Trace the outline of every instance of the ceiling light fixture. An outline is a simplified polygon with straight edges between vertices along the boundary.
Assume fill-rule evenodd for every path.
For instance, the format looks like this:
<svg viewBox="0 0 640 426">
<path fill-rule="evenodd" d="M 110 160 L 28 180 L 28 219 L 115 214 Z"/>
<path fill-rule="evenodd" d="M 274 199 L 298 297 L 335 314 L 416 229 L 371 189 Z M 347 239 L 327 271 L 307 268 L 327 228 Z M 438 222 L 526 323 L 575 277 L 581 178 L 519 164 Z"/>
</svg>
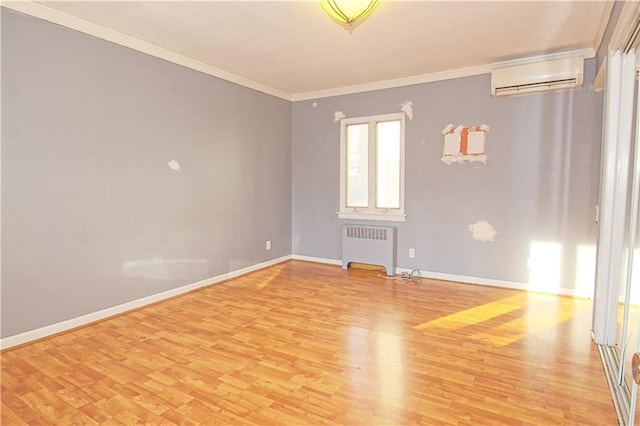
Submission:
<svg viewBox="0 0 640 426">
<path fill-rule="evenodd" d="M 350 32 L 352 32 L 354 28 L 367 18 L 377 5 L 380 0 L 321 0 L 321 4 L 324 10 L 339 24 Z"/>
</svg>

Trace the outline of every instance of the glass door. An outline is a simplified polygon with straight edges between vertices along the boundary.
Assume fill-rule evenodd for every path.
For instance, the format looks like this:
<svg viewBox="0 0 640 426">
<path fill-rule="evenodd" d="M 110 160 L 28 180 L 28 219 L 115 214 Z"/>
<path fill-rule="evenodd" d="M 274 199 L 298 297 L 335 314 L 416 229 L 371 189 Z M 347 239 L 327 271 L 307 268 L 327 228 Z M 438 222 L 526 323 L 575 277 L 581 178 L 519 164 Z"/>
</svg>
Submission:
<svg viewBox="0 0 640 426">
<path fill-rule="evenodd" d="M 632 372 L 632 359 L 634 354 L 640 351 L 640 331 L 639 327 L 640 313 L 640 228 L 639 224 L 640 180 L 640 152 L 638 132 L 638 115 L 640 111 L 638 107 L 638 87 L 637 76 L 638 66 L 637 61 L 632 71 L 634 83 L 630 90 L 629 97 L 632 101 L 633 120 L 630 127 L 631 141 L 629 152 L 627 206 L 623 231 L 622 246 L 622 255 L 620 267 L 620 299 L 618 313 L 616 348 L 618 357 L 621 361 L 619 375 L 617 382 L 623 395 L 624 407 L 629 413 L 628 424 L 634 424 L 640 421 L 640 417 L 636 417 L 637 405 L 637 387 Z"/>
<path fill-rule="evenodd" d="M 630 167 L 630 173 L 631 179 L 629 197 L 630 204 L 628 212 L 628 221 L 625 230 L 628 235 L 626 268 L 626 278 L 627 292 L 626 303 L 628 312 L 625 331 L 623 337 L 628 344 L 623 353 L 622 384 L 625 389 L 631 389 L 630 400 L 630 413 L 629 424 L 640 424 L 640 408 L 638 402 L 638 387 L 632 366 L 633 355 L 640 352 L 640 81 L 639 77 L 640 63 L 640 55 L 636 54 L 636 64 L 634 72 L 635 81 L 634 102 L 634 120 L 632 124 L 634 137 Z M 635 39 L 635 44 L 637 49 L 639 39 Z"/>
<path fill-rule="evenodd" d="M 631 287 L 631 295 L 629 301 L 629 318 L 628 322 L 629 326 L 633 327 L 628 334 L 629 347 L 624 351 L 623 378 L 623 384 L 625 391 L 630 389 L 630 404 L 629 408 L 630 414 L 630 420 L 629 424 L 640 424 L 640 404 L 638 404 L 638 385 L 634 379 L 634 372 L 632 368 L 633 358 L 634 354 L 640 353 L 640 303 L 639 299 L 640 295 L 640 223 L 636 214 L 635 237 L 635 244 L 630 252 L 632 260 L 630 275 Z M 636 143 L 636 149 L 639 147 Z"/>
<path fill-rule="evenodd" d="M 599 224 L 596 296 L 594 307 L 594 340 L 599 344 L 608 381 L 612 391 L 617 412 L 622 424 L 635 424 L 636 414 L 637 385 L 634 380 L 631 367 L 633 355 L 640 350 L 640 280 L 639 220 L 640 184 L 640 150 L 638 142 L 638 88 L 637 75 L 639 67 L 635 51 L 632 47 L 628 52 L 616 51 L 609 54 L 607 65 L 607 76 L 604 141 L 602 154 L 601 205 L 601 220 Z"/>
</svg>

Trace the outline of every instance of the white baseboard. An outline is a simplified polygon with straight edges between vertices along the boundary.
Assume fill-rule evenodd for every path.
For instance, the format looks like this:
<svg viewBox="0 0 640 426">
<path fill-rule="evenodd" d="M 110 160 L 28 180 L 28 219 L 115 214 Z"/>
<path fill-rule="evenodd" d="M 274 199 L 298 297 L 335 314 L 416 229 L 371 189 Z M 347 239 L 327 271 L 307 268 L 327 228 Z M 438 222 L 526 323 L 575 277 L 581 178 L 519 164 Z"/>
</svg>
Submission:
<svg viewBox="0 0 640 426">
<path fill-rule="evenodd" d="M 0 349 L 5 349 L 76 328 L 101 320 L 166 299 L 227 280 L 289 260 L 293 257 L 289 255 L 274 259 L 200 281 L 170 290 L 148 296 L 115 306 L 67 320 L 4 338 L 0 340 Z"/>
<path fill-rule="evenodd" d="M 528 283 L 499 280 L 449 274 L 434 272 L 420 270 L 420 276 L 424 278 L 457 282 L 468 284 L 482 285 L 528 291 L 556 295 L 561 295 L 585 298 L 589 297 L 579 293 L 574 289 L 563 288 L 547 289 L 536 288 Z M 402 268 L 396 267 L 396 273 L 411 273 L 411 269 Z"/>
<path fill-rule="evenodd" d="M 570 296 L 584 298 L 588 298 L 588 295 L 581 294 L 574 289 L 563 288 L 547 289 L 541 289 L 524 282 L 516 282 L 500 280 L 466 276 L 442 273 L 420 270 L 421 277 L 425 278 L 456 282 L 505 288 L 549 294 Z M 290 257 L 295 260 L 300 260 L 337 265 L 342 265 L 342 260 L 303 256 L 294 254 Z M 400 274 L 404 272 L 411 273 L 411 269 L 396 267 L 395 274 Z"/>
<path fill-rule="evenodd" d="M 313 257 L 308 256 L 296 255 L 295 254 L 290 257 L 294 260 L 297 260 L 313 262 L 320 263 L 335 265 L 342 265 L 342 261 L 337 259 L 332 259 Z"/>
<path fill-rule="evenodd" d="M 76 328 L 163 300 L 230 279 L 261 269 L 292 259 L 341 266 L 342 260 L 297 255 L 293 254 L 281 257 L 180 287 L 152 295 L 119 305 L 43 327 L 0 339 L 0 349 L 5 349 Z M 426 278 L 472 284 L 514 289 L 542 293 L 580 297 L 588 297 L 582 294 L 578 294 L 574 289 L 561 288 L 550 290 L 541 290 L 533 287 L 527 283 L 515 282 L 457 275 L 419 270 L 421 277 Z M 396 267 L 396 274 L 411 273 L 411 269 Z"/>
</svg>

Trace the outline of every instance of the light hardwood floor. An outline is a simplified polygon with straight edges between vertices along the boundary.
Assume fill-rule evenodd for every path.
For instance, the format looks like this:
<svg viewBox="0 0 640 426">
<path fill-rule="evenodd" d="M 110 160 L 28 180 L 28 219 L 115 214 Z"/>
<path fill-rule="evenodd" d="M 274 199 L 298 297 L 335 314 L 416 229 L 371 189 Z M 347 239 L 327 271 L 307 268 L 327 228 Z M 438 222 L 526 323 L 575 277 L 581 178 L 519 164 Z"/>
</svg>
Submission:
<svg viewBox="0 0 640 426">
<path fill-rule="evenodd" d="M 57 336 L 2 352 L 2 425 L 37 424 L 338 424 L 361 425 L 389 424 L 466 425 L 616 425 L 617 420 L 596 347 L 590 340 L 590 301 L 424 279 L 420 284 L 398 283 L 371 271 L 355 270 L 343 271 L 337 266 L 290 261 Z"/>
</svg>

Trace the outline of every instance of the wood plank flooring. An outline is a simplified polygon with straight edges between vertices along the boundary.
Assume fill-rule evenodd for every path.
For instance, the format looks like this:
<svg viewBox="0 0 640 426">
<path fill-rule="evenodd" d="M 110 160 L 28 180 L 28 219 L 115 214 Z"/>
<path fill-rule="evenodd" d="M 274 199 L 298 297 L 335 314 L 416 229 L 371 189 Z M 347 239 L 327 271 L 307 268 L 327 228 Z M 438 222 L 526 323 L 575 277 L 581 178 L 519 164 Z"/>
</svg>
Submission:
<svg viewBox="0 0 640 426">
<path fill-rule="evenodd" d="M 290 261 L 57 336 L 2 352 L 2 425 L 69 424 L 284 424 L 288 425 L 319 424 L 375 425 L 389 424 L 474 425 L 617 425 L 617 420 L 597 350 L 590 340 L 590 301 L 423 279 L 420 284 L 401 283 L 379 276 L 376 271 L 342 270 L 337 266 Z"/>
</svg>

